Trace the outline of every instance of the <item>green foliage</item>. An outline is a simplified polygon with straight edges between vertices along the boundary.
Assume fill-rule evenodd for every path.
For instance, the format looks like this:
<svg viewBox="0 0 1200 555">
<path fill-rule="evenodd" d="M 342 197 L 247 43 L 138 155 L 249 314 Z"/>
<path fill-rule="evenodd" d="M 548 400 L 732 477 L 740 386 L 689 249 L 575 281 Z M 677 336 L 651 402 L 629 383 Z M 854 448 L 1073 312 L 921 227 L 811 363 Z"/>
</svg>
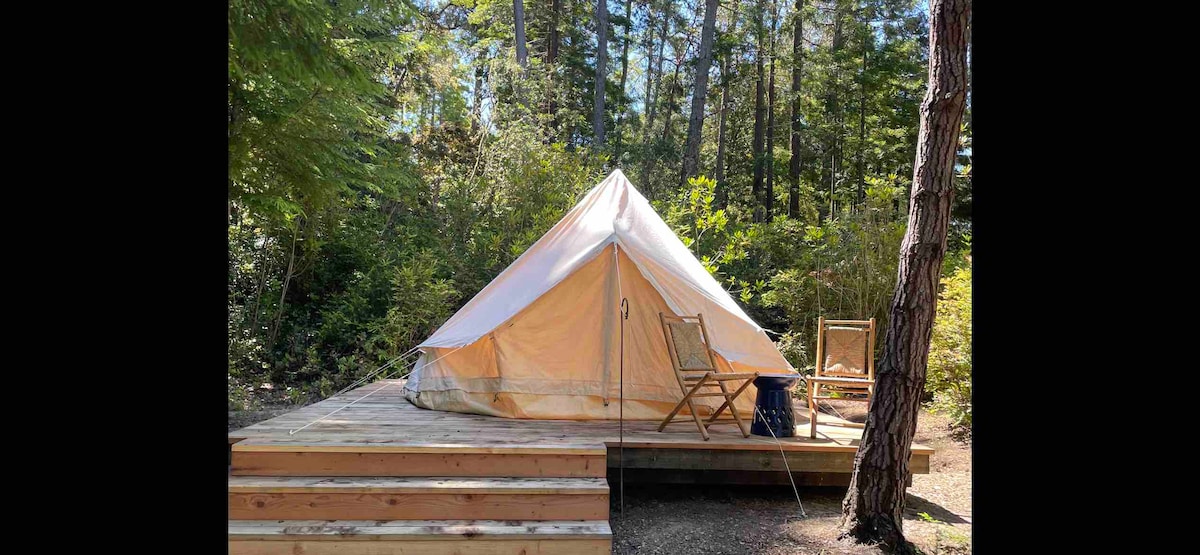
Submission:
<svg viewBox="0 0 1200 555">
<path fill-rule="evenodd" d="M 942 279 L 942 289 L 938 303 L 929 356 L 926 386 L 926 391 L 933 395 L 933 407 L 951 416 L 955 427 L 963 433 L 969 435 L 972 421 L 971 372 L 972 367 L 971 280 L 970 258 L 968 253 L 965 257 L 965 265 Z"/>
<path fill-rule="evenodd" d="M 550 59 L 553 4 L 526 9 L 528 68 L 515 62 L 513 3 L 499 0 L 295 0 L 232 0 L 228 13 L 229 261 L 228 312 L 230 407 L 251 408 L 269 383 L 275 396 L 298 402 L 330 394 L 416 345 L 520 255 L 613 168 L 620 166 L 719 283 L 775 338 L 782 353 L 796 368 L 811 368 L 816 318 L 877 318 L 884 328 L 896 273 L 926 70 L 927 20 L 911 0 L 805 3 L 803 57 L 791 54 L 792 5 L 782 2 L 778 33 L 775 150 L 764 155 L 775 176 L 766 193 L 775 200 L 773 218 L 754 220 L 761 199 L 751 194 L 756 42 L 752 11 L 768 5 L 744 0 L 722 5 L 702 140 L 699 168 L 715 176 L 719 124 L 715 109 L 728 106 L 722 183 L 704 175 L 679 183 L 680 160 L 694 85 L 698 6 L 674 1 L 635 2 L 630 16 L 628 76 L 619 75 L 626 31 L 624 3 L 612 3 L 605 113 L 608 143 L 595 145 L 592 115 L 596 55 L 594 3 L 560 2 L 557 59 Z M 969 267 L 970 231 L 970 109 L 964 124 L 947 276 Z M 788 215 L 791 102 L 791 64 L 801 63 L 798 211 Z"/>
<path fill-rule="evenodd" d="M 781 237 L 786 244 L 795 245 L 795 261 L 771 274 L 762 301 L 763 307 L 782 311 L 776 318 L 790 327 L 791 332 L 800 334 L 807 345 L 815 345 L 817 317 L 853 319 L 876 318 L 879 329 L 886 329 L 889 303 L 895 286 L 900 244 L 904 234 L 906 214 L 894 210 L 895 201 L 903 197 L 903 187 L 899 185 L 896 176 L 867 177 L 866 201 L 855 211 L 846 209 L 836 218 L 817 225 L 795 226 Z M 812 369 L 816 362 L 805 357 L 802 368 Z M 877 357 L 881 354 L 882 342 L 876 341 Z M 776 229 L 782 228 L 777 219 Z"/>
</svg>

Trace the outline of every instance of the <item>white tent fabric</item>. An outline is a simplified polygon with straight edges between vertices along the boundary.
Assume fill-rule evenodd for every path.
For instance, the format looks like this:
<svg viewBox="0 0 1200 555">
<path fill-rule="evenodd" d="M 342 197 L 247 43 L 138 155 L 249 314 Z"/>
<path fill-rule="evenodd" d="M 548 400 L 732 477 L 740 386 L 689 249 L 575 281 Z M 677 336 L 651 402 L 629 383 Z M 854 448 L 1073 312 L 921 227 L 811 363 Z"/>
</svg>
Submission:
<svg viewBox="0 0 1200 555">
<path fill-rule="evenodd" d="M 703 313 L 719 363 L 737 371 L 795 372 L 761 329 L 708 272 L 618 169 L 595 187 L 551 229 L 418 347 L 423 351 L 406 386 L 408 399 L 426 408 L 514 417 L 584 419 L 615 417 L 619 384 L 620 322 L 618 314 L 621 295 L 630 299 L 630 317 L 625 326 L 625 418 L 662 418 L 682 395 L 672 372 L 657 317 L 659 310 L 685 316 Z M 754 399 L 750 390 L 741 399 Z"/>
</svg>

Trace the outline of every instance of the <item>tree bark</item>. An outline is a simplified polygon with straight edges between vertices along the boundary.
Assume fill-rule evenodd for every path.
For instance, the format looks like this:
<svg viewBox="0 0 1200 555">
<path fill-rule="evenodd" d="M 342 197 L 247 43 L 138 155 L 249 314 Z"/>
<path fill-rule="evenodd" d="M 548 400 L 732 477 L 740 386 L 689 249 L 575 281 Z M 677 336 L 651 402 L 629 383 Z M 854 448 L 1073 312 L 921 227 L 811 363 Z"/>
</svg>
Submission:
<svg viewBox="0 0 1200 555">
<path fill-rule="evenodd" d="M 800 176 L 802 165 L 801 153 L 802 115 L 802 100 L 801 96 L 802 78 L 803 44 L 803 0 L 795 0 L 795 16 L 793 30 L 793 42 L 792 46 L 793 58 L 791 94 L 791 133 L 790 142 L 791 156 L 789 162 L 789 176 L 790 180 L 788 217 L 799 217 Z"/>
<path fill-rule="evenodd" d="M 561 40 L 561 36 L 559 28 L 562 8 L 562 0 L 550 0 L 551 6 L 547 48 L 545 57 L 547 76 L 546 99 L 546 112 L 550 117 L 550 129 L 548 134 L 552 141 L 556 141 L 559 123 L 557 116 L 557 89 L 554 83 L 557 72 L 556 66 Z"/>
<path fill-rule="evenodd" d="M 694 89 L 692 100 L 680 182 L 681 187 L 686 184 L 687 179 L 696 176 L 705 111 L 709 73 L 712 57 L 716 17 L 719 4 L 718 0 L 706 0 L 697 62 L 695 70 Z"/>
<path fill-rule="evenodd" d="M 471 130 L 473 135 L 478 132 L 482 117 L 483 86 L 484 70 L 482 65 L 477 65 L 474 71 L 474 84 L 472 108 L 472 113 Z M 479 64 L 478 59 L 475 63 Z"/>
<path fill-rule="evenodd" d="M 716 188 L 715 192 L 717 205 L 721 208 L 727 207 L 728 197 L 726 178 L 727 138 L 727 117 L 732 105 L 732 97 L 730 93 L 731 77 L 731 61 L 734 52 L 730 51 L 722 60 L 721 75 L 722 94 L 718 128 L 718 146 L 715 173 Z M 727 32 L 731 35 L 736 33 L 738 11 L 734 9 L 731 14 L 729 26 Z"/>
<path fill-rule="evenodd" d="M 859 124 L 858 147 L 856 151 L 856 177 L 857 189 L 856 200 L 860 205 L 865 199 L 865 175 L 863 157 L 863 153 L 865 149 L 865 115 L 867 110 L 866 103 L 866 84 L 868 64 L 869 46 L 871 40 L 870 25 L 870 12 L 864 8 L 863 19 L 863 27 L 862 62 L 859 83 Z"/>
<path fill-rule="evenodd" d="M 920 109 L 920 125 L 907 229 L 901 247 L 897 287 L 890 304 L 889 318 L 876 385 L 843 510 L 841 537 L 863 542 L 880 542 L 886 551 L 908 552 L 913 550 L 903 537 L 902 521 L 908 465 L 926 373 L 928 351 L 936 309 L 936 297 L 954 194 L 954 166 L 967 89 L 966 58 L 970 0 L 930 0 L 929 55 L 929 85 Z"/>
<path fill-rule="evenodd" d="M 774 156 L 774 148 L 776 131 L 775 118 L 776 37 L 778 26 L 778 9 L 776 0 L 772 0 L 772 17 L 769 52 L 770 64 L 768 91 L 768 99 L 767 142 L 766 153 L 767 177 L 762 199 L 764 216 L 764 221 L 771 221 L 773 214 L 774 188 L 775 179 Z"/>
<path fill-rule="evenodd" d="M 615 164 L 619 167 L 622 150 L 623 124 L 626 107 L 626 90 L 628 71 L 628 58 L 632 29 L 632 0 L 626 0 L 625 11 L 624 39 L 622 43 L 622 55 L 620 87 L 621 95 L 618 100 L 617 117 L 615 128 L 616 138 L 613 159 Z"/>
<path fill-rule="evenodd" d="M 643 191 L 651 201 L 655 199 L 654 191 L 651 185 L 651 172 L 653 164 L 653 153 L 655 142 L 653 135 L 653 129 L 656 116 L 657 96 L 661 95 L 661 82 L 656 89 L 657 94 L 653 99 L 647 98 L 647 123 L 644 133 L 646 153 L 643 163 Z M 659 33 L 659 39 L 657 57 L 650 55 L 651 61 L 655 62 L 655 70 L 648 73 L 648 94 L 650 90 L 650 81 L 656 82 L 661 79 L 664 54 L 664 48 L 670 20 L 668 12 L 665 8 L 661 16 L 661 29 Z M 653 11 L 653 0 L 650 0 L 649 9 Z M 653 33 L 650 37 L 651 47 L 653 44 Z M 664 2 L 665 7 L 670 7 L 670 2 Z"/>
<path fill-rule="evenodd" d="M 763 158 L 765 126 L 765 108 L 764 87 L 765 75 L 763 55 L 765 44 L 763 17 L 763 0 L 758 0 L 755 10 L 756 54 L 755 106 L 754 133 L 752 144 L 753 166 L 753 175 L 752 194 L 755 201 L 760 201 L 762 192 L 764 179 L 764 162 Z M 753 221 L 762 221 L 762 212 L 755 208 Z"/>
<path fill-rule="evenodd" d="M 593 115 L 594 147 L 599 148 L 603 147 L 605 140 L 604 113 L 605 109 L 605 88 L 607 76 L 607 41 L 608 13 L 606 0 L 597 0 L 596 16 L 597 34 L 597 42 L 595 76 L 595 85 Z"/>
<path fill-rule="evenodd" d="M 679 104 L 676 98 L 683 88 L 680 82 L 680 71 L 683 64 L 682 53 L 675 62 L 675 67 L 670 84 L 668 86 L 666 101 L 664 106 L 665 112 L 665 118 L 661 137 L 661 141 L 666 145 L 670 140 L 670 136 L 672 117 L 679 109 Z"/>
<path fill-rule="evenodd" d="M 826 168 L 828 172 L 829 200 L 828 218 L 832 219 L 836 214 L 836 191 L 838 176 L 842 159 L 839 152 L 842 130 L 842 121 L 839 93 L 840 79 L 838 56 L 843 44 L 843 21 L 846 8 L 843 0 L 835 0 L 834 5 L 831 52 L 832 62 L 829 90 L 826 99 L 826 113 L 833 129 L 826 139 L 825 149 L 824 153 L 829 162 Z"/>
<path fill-rule="evenodd" d="M 298 221 L 294 226 L 288 265 L 281 288 L 280 298 L 267 345 L 268 350 L 273 349 L 276 341 L 285 306 L 286 296 L 291 280 L 294 275 L 296 251 L 296 244 L 300 229 L 300 222 Z"/>
<path fill-rule="evenodd" d="M 525 31 L 525 24 L 523 0 L 513 0 L 514 10 L 514 16 L 516 51 L 517 61 L 523 72 L 527 68 L 528 64 L 528 56 Z"/>
</svg>

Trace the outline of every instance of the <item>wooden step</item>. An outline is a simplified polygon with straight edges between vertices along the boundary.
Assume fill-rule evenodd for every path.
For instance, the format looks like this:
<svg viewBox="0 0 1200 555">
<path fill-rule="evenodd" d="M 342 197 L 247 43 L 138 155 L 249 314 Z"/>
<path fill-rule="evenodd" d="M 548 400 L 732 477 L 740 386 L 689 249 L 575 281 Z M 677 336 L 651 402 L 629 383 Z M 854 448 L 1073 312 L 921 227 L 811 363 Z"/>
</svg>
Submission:
<svg viewBox="0 0 1200 555">
<path fill-rule="evenodd" d="M 606 555 L 611 553 L 611 530 L 607 520 L 566 521 L 426 520 L 289 520 L 273 521 L 231 520 L 228 527 L 230 555 L 291 555 L 299 553 L 310 555 L 338 554 L 343 555 L 372 555 L 390 553 L 419 554 L 502 555 L 534 554 L 549 555 L 559 554 Z"/>
<path fill-rule="evenodd" d="M 606 470 L 606 450 L 603 445 L 572 447 L 507 447 L 411 446 L 356 444 L 337 444 L 317 445 L 265 440 L 245 440 L 232 445 L 231 474 L 241 476 L 463 476 L 486 477 L 604 477 Z"/>
<path fill-rule="evenodd" d="M 415 520 L 448 519 L 547 520 L 592 520 L 608 518 L 609 490 L 605 478 L 511 478 L 444 477 L 283 477 L 231 476 L 229 480 L 229 520 Z"/>
</svg>

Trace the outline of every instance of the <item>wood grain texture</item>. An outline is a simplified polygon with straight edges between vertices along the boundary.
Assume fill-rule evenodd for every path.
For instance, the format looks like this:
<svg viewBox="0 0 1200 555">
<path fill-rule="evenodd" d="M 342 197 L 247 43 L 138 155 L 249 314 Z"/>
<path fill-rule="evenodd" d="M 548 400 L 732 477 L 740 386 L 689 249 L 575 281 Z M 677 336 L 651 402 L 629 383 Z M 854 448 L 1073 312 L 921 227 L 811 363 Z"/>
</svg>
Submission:
<svg viewBox="0 0 1200 555">
<path fill-rule="evenodd" d="M 558 478 L 474 477 L 285 477 L 235 476 L 228 479 L 229 492 L 246 493 L 457 493 L 492 494 L 510 493 L 517 494 L 603 494 L 608 492 L 608 484 L 604 478 Z"/>
<path fill-rule="evenodd" d="M 242 541 L 256 540 L 271 541 L 304 540 L 308 541 L 349 540 L 363 541 L 402 540 L 456 541 L 486 539 L 608 539 L 612 536 L 609 522 L 602 520 L 580 521 L 537 521 L 461 520 L 287 520 L 281 521 L 229 520 L 228 531 L 231 540 Z"/>
<path fill-rule="evenodd" d="M 369 542 L 341 540 L 333 541 L 292 540 L 286 541 L 240 541 L 231 539 L 229 546 L 229 555 L 465 555 L 609 555 L 611 551 L 611 540 L 591 539 L 573 540 L 474 540 L 453 543 L 436 541 L 373 541 Z"/>
<path fill-rule="evenodd" d="M 608 518 L 609 494 L 498 494 L 476 493 L 417 494 L 399 493 L 240 493 L 231 491 L 228 496 L 228 518 L 235 520 L 371 520 L 485 519 L 508 520 L 592 520 Z"/>
<path fill-rule="evenodd" d="M 372 476 L 396 477 L 411 476 L 537 477 L 604 477 L 606 464 L 604 455 L 585 456 L 551 455 L 476 455 L 370 452 L 297 452 L 288 450 L 280 452 L 258 451 L 233 451 L 232 472 L 234 476 Z"/>
<path fill-rule="evenodd" d="M 751 471 L 796 472 L 839 472 L 848 474 L 852 471 L 855 453 L 786 452 L 786 466 L 780 452 L 711 450 L 706 451 L 642 448 L 635 449 L 625 448 L 624 455 L 624 468 Z M 910 465 L 914 473 L 929 473 L 929 455 L 913 454 Z M 609 461 L 610 468 L 617 466 L 621 456 L 618 450 L 610 450 Z"/>
<path fill-rule="evenodd" d="M 318 476 L 427 476 L 604 477 L 606 449 L 620 445 L 619 422 L 615 421 L 526 420 L 427 410 L 416 407 L 402 397 L 403 380 L 383 380 L 228 434 L 243 440 L 233 445 L 233 475 Z M 624 440 L 625 447 L 744 451 L 793 452 L 856 453 L 862 431 L 833 416 L 822 415 L 811 440 L 806 432 L 777 440 L 761 436 L 743 437 L 735 422 L 720 422 L 707 427 L 711 439 L 705 442 L 692 427 L 677 425 L 657 433 L 658 421 L 625 421 Z M 385 389 L 293 435 L 288 433 L 380 388 Z M 802 407 L 795 415 L 798 430 L 809 428 L 808 411 Z M 931 448 L 913 443 L 913 454 L 933 455 Z"/>
</svg>

